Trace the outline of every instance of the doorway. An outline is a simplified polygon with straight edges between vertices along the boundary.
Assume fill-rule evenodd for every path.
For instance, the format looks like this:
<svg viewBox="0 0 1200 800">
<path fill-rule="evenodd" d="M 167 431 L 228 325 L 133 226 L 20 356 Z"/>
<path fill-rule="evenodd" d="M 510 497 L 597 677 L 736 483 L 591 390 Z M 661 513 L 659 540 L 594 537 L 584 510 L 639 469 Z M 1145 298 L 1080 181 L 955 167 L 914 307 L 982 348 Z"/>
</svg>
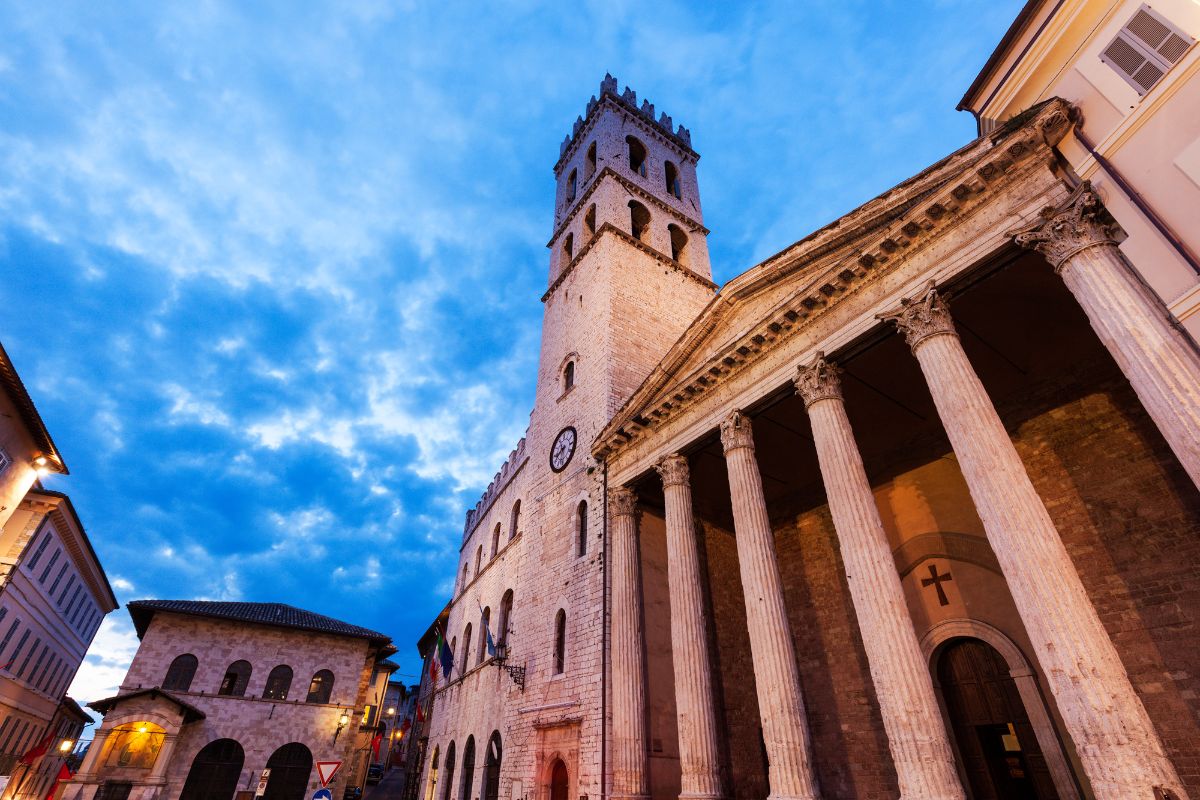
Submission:
<svg viewBox="0 0 1200 800">
<path fill-rule="evenodd" d="M 489 741 L 485 762 L 483 785 L 483 800 L 499 800 L 499 789 L 502 752 L 502 743 L 499 731 L 494 731 Z"/>
<path fill-rule="evenodd" d="M 551 773 L 550 800 L 567 800 L 569 788 L 569 776 L 565 763 L 560 759 L 556 759 L 552 767 Z"/>
<path fill-rule="evenodd" d="M 937 672 L 962 766 L 976 800 L 1058 800 L 1058 794 L 1017 687 L 1002 656 L 989 644 L 974 638 L 960 638 L 949 643 L 943 650 L 937 663 Z"/>
<path fill-rule="evenodd" d="M 304 744 L 293 742 L 278 748 L 268 760 L 266 765 L 270 772 L 264 796 L 265 800 L 304 800 L 307 795 L 307 788 L 313 760 L 311 752 Z"/>
<path fill-rule="evenodd" d="M 198 752 L 193 761 L 180 796 L 179 800 L 230 800 L 236 792 L 244 761 L 244 752 L 242 747 L 236 740 L 225 738 L 211 741 Z"/>
</svg>

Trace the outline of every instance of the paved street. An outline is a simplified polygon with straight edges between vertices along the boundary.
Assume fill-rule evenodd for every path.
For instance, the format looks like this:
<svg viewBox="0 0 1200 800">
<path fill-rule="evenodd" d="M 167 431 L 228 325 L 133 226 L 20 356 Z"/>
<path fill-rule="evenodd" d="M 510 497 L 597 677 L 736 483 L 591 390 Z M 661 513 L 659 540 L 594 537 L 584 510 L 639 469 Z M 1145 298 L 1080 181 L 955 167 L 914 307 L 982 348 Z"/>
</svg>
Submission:
<svg viewBox="0 0 1200 800">
<path fill-rule="evenodd" d="M 386 774 L 381 782 L 374 786 L 365 786 L 364 800 L 400 800 L 403 782 L 403 772 L 399 769 L 392 769 Z"/>
</svg>

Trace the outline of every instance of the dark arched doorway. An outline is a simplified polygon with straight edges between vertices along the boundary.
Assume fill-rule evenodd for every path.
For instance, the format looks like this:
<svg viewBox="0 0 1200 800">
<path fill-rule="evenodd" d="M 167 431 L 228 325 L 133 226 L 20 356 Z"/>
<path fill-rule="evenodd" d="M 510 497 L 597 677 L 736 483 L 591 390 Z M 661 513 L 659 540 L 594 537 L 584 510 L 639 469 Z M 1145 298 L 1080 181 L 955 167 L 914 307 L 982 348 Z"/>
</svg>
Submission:
<svg viewBox="0 0 1200 800">
<path fill-rule="evenodd" d="M 475 742 L 473 736 L 468 736 L 463 751 L 461 771 L 461 785 L 460 800 L 473 800 L 473 786 L 475 762 Z"/>
<path fill-rule="evenodd" d="M 1053 781 L 1016 685 L 1002 656 L 988 644 L 973 637 L 952 640 L 943 650 L 937 664 L 938 679 L 945 700 L 960 758 L 976 800 L 1059 800 Z"/>
<path fill-rule="evenodd" d="M 293 742 L 278 748 L 268 760 L 266 766 L 270 771 L 268 782 L 264 796 L 265 800 L 305 800 L 313 759 L 310 751 L 304 744 Z"/>
<path fill-rule="evenodd" d="M 499 800 L 499 788 L 502 753 L 501 735 L 495 730 L 489 740 L 485 760 L 483 784 L 483 800 Z"/>
<path fill-rule="evenodd" d="M 565 763 L 560 759 L 556 759 L 552 765 L 550 785 L 550 800 L 567 800 L 569 787 L 569 776 Z"/>
<path fill-rule="evenodd" d="M 203 747 L 195 756 L 180 796 L 179 800 L 231 800 L 238 787 L 239 780 L 244 762 L 244 752 L 242 747 L 236 740 L 225 738 L 212 741 Z"/>
</svg>

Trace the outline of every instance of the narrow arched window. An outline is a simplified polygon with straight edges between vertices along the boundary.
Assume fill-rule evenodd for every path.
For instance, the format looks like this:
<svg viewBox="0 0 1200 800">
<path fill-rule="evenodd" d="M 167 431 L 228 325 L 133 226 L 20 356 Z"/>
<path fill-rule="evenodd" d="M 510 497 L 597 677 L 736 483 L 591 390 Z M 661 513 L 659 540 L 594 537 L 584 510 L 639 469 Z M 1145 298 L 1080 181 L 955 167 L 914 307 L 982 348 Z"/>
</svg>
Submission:
<svg viewBox="0 0 1200 800">
<path fill-rule="evenodd" d="M 477 577 L 481 570 L 482 564 L 482 545 L 478 545 L 476 555 L 475 570 L 475 574 Z"/>
<path fill-rule="evenodd" d="M 575 524 L 577 543 L 577 556 L 586 556 L 587 548 L 588 520 L 587 514 L 588 510 L 586 501 L 580 501 L 576 509 L 575 520 Z"/>
<path fill-rule="evenodd" d="M 634 136 L 627 136 L 626 139 L 630 169 L 643 177 L 647 175 L 646 166 L 647 151 L 644 144 Z"/>
<path fill-rule="evenodd" d="M 483 773 L 482 800 L 500 800 L 499 788 L 502 753 L 502 743 L 499 731 L 494 731 L 489 740 L 485 758 L 485 765 Z"/>
<path fill-rule="evenodd" d="M 501 525 L 498 521 L 494 529 L 492 539 L 492 548 L 491 557 L 495 558 L 498 553 L 500 547 Z"/>
<path fill-rule="evenodd" d="M 464 563 L 463 567 L 462 582 L 462 589 L 465 589 L 469 582 L 469 564 Z"/>
<path fill-rule="evenodd" d="M 595 173 L 597 169 L 597 144 L 593 141 L 590 145 L 586 153 L 585 172 L 585 180 L 590 179 Z"/>
<path fill-rule="evenodd" d="M 453 782 L 455 771 L 455 744 L 452 740 L 447 748 L 447 752 L 445 762 L 445 767 L 444 788 L 442 800 L 452 800 L 453 794 Z"/>
<path fill-rule="evenodd" d="M 468 623 L 464 632 L 464 641 L 462 663 L 460 674 L 464 675 L 470 669 L 471 663 L 470 659 L 472 640 L 472 624 Z"/>
<path fill-rule="evenodd" d="M 244 660 L 239 660 L 229 665 L 218 691 L 218 695 L 242 697 L 248 685 L 252 670 L 250 663 Z"/>
<path fill-rule="evenodd" d="M 509 589 L 504 595 L 499 608 L 498 621 L 496 631 L 494 635 L 498 646 L 506 646 L 514 598 L 513 590 Z"/>
<path fill-rule="evenodd" d="M 191 654 L 183 654 L 175 658 L 171 663 L 168 669 L 161 688 L 165 689 L 185 692 L 189 690 L 198 666 L 198 658 Z"/>
<path fill-rule="evenodd" d="M 651 218 L 650 213 L 646 207 L 637 201 L 632 200 L 627 204 L 630 210 L 631 226 L 630 232 L 633 237 L 641 242 L 646 240 Z"/>
<path fill-rule="evenodd" d="M 671 247 L 671 258 L 682 265 L 687 265 L 687 248 L 688 238 L 681 228 L 673 224 L 669 224 L 668 229 Z"/>
<path fill-rule="evenodd" d="M 286 665 L 278 665 L 270 671 L 262 696 L 265 699 L 286 700 L 289 692 L 293 674 L 292 669 Z"/>
<path fill-rule="evenodd" d="M 475 761 L 475 744 L 473 736 L 468 736 L 464 748 L 462 763 L 462 783 L 460 796 L 460 800 L 472 800 L 473 785 Z"/>
<path fill-rule="evenodd" d="M 482 664 L 484 660 L 488 657 L 488 646 L 487 639 L 489 631 L 490 621 L 490 606 L 483 610 L 481 619 L 482 619 L 479 635 L 479 652 L 477 658 L 477 663 Z"/>
<path fill-rule="evenodd" d="M 565 669 L 566 620 L 566 615 L 564 610 L 560 609 L 557 614 L 555 622 L 554 655 L 554 674 L 562 674 Z"/>
<path fill-rule="evenodd" d="M 664 173 L 666 188 L 667 192 L 677 198 L 681 199 L 681 187 L 678 169 L 671 161 L 665 161 Z"/>
<path fill-rule="evenodd" d="M 329 704 L 334 681 L 334 675 L 330 670 L 322 669 L 314 674 L 311 680 L 306 699 L 306 703 L 316 703 Z"/>
<path fill-rule="evenodd" d="M 584 218 L 585 229 L 589 239 L 595 235 L 596 231 L 596 205 L 592 204 L 588 209 Z"/>
<path fill-rule="evenodd" d="M 567 181 L 567 199 L 569 203 L 576 198 L 577 190 L 577 171 L 573 169 L 569 174 Z"/>
<path fill-rule="evenodd" d="M 521 508 L 521 502 L 518 498 L 514 504 L 511 513 L 509 538 L 510 540 L 517 535 L 519 531 L 519 527 Z"/>
<path fill-rule="evenodd" d="M 568 261 L 573 258 L 574 242 L 573 233 L 568 233 L 565 238 L 563 247 L 564 253 Z"/>
<path fill-rule="evenodd" d="M 575 382 L 575 366 L 574 361 L 568 361 L 563 370 L 563 376 L 562 380 L 564 393 L 572 389 Z"/>
</svg>

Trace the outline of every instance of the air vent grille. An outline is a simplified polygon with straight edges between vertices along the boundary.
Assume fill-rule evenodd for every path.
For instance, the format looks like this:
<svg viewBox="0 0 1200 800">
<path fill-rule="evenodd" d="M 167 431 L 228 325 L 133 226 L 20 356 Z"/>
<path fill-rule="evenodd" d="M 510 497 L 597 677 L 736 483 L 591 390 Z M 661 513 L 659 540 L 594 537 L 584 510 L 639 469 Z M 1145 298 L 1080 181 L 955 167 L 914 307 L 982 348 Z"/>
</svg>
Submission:
<svg viewBox="0 0 1200 800">
<path fill-rule="evenodd" d="M 1147 5 L 1143 5 L 1101 54 L 1101 60 L 1112 68 L 1142 96 L 1164 77 L 1168 70 L 1182 58 L 1194 41 Z"/>
</svg>

